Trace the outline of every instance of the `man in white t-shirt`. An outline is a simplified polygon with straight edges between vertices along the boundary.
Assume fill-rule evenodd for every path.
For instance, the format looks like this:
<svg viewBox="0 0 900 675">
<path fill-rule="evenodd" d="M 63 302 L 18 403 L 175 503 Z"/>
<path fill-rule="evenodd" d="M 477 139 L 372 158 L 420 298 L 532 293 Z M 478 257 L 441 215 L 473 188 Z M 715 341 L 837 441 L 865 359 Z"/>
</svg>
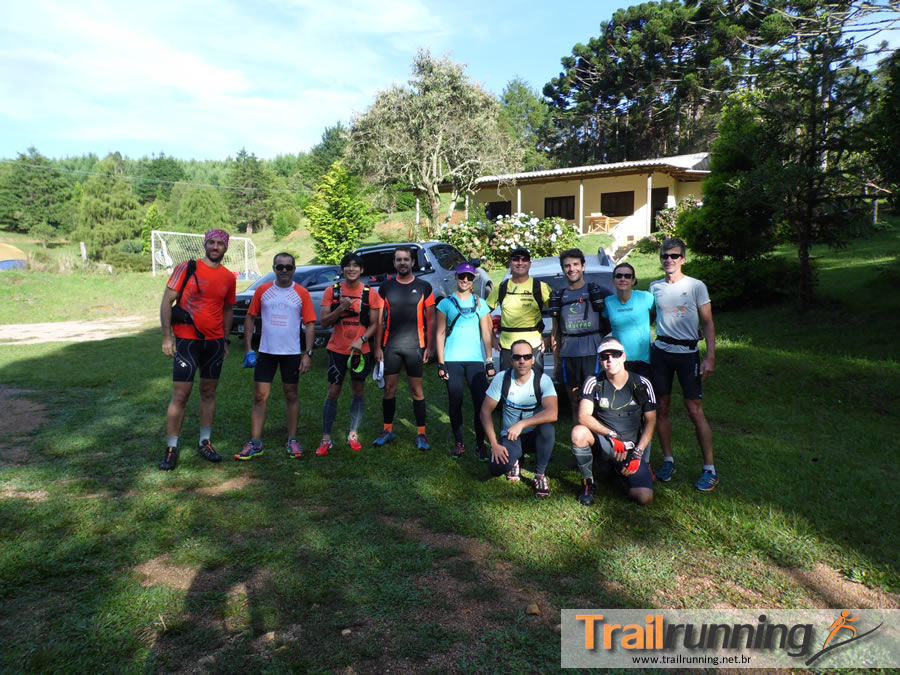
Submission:
<svg viewBox="0 0 900 675">
<path fill-rule="evenodd" d="M 715 332 L 709 295 L 705 283 L 682 273 L 682 267 L 685 262 L 686 244 L 678 238 L 667 238 L 662 243 L 660 256 L 665 278 L 651 283 L 648 289 L 655 299 L 657 322 L 657 338 L 651 346 L 651 366 L 653 386 L 658 400 L 657 429 L 664 460 L 656 474 L 657 480 L 669 481 L 676 470 L 672 450 L 672 432 L 670 412 L 672 384 L 677 374 L 688 414 L 694 426 L 703 456 L 703 471 L 695 486 L 699 491 L 711 492 L 719 482 L 713 459 L 712 433 L 702 408 L 702 384 L 715 369 Z M 706 357 L 701 361 L 698 345 L 701 335 L 698 331 L 698 324 L 702 324 L 702 337 L 706 343 Z"/>
<path fill-rule="evenodd" d="M 251 439 L 234 458 L 240 460 L 248 460 L 263 454 L 262 433 L 267 411 L 267 403 L 276 371 L 280 368 L 285 399 L 288 439 L 285 447 L 291 458 L 302 458 L 302 448 L 296 437 L 299 413 L 298 390 L 299 374 L 310 371 L 315 328 L 316 314 L 309 292 L 292 280 L 296 262 L 290 253 L 278 253 L 273 260 L 273 269 L 276 275 L 275 281 L 260 285 L 256 290 L 244 322 L 245 353 L 244 367 L 255 365 L 254 375 L 255 389 L 251 418 Z M 261 317 L 262 325 L 259 353 L 252 352 L 251 345 L 254 322 L 257 316 Z M 305 330 L 305 341 L 308 348 L 301 356 L 301 330 Z"/>
<path fill-rule="evenodd" d="M 546 373 L 533 371 L 534 351 L 528 340 L 517 340 L 509 347 L 513 367 L 494 377 L 487 391 L 480 413 L 485 435 L 491 447 L 490 471 L 495 477 L 504 473 L 509 481 L 520 481 L 520 460 L 526 449 L 536 454 L 534 484 L 535 496 L 541 498 L 549 497 L 550 491 L 545 472 L 551 457 L 555 439 L 554 424 L 558 418 L 558 399 L 551 379 Z M 501 438 L 498 442 L 493 423 L 492 413 L 498 404 L 502 404 L 502 421 Z"/>
</svg>

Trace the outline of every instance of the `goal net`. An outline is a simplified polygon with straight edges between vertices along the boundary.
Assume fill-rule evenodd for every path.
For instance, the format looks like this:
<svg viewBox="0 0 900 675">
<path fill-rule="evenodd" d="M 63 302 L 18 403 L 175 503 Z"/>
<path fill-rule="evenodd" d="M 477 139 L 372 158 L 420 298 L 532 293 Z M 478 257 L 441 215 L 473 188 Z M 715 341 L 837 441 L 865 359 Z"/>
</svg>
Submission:
<svg viewBox="0 0 900 675">
<path fill-rule="evenodd" d="M 171 274 L 174 266 L 181 262 L 191 259 L 199 259 L 205 256 L 204 235 L 153 230 L 151 234 L 151 250 L 153 274 L 162 273 Z M 250 280 L 259 278 L 260 273 L 256 257 L 256 247 L 250 238 L 230 236 L 228 249 L 222 262 L 226 268 L 235 273 L 238 280 Z"/>
</svg>

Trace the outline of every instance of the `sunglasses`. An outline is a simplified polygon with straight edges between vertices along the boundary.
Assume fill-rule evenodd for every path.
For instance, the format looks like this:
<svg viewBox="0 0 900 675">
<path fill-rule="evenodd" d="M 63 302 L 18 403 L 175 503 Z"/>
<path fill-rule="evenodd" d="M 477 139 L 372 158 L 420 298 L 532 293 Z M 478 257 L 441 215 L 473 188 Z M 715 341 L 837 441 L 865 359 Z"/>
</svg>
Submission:
<svg viewBox="0 0 900 675">
<path fill-rule="evenodd" d="M 631 273 L 617 273 L 614 275 L 615 279 L 631 279 L 635 276 Z"/>
<path fill-rule="evenodd" d="M 286 264 L 278 264 L 274 265 L 274 269 L 278 272 L 292 271 L 295 269 L 295 265 Z"/>
<path fill-rule="evenodd" d="M 530 257 L 527 256 L 517 255 L 516 256 L 512 256 L 510 259 L 511 262 L 526 262 L 530 261 Z"/>
<path fill-rule="evenodd" d="M 457 274 L 457 279 L 461 280 L 474 281 L 475 277 L 475 275 L 470 273 L 464 273 L 460 274 Z"/>
<path fill-rule="evenodd" d="M 663 260 L 667 259 L 676 260 L 683 257 L 681 253 L 660 253 L 660 259 Z"/>
<path fill-rule="evenodd" d="M 599 357 L 601 361 L 603 361 L 621 358 L 624 352 L 619 350 L 610 350 L 599 353 Z"/>
<path fill-rule="evenodd" d="M 526 354 L 512 354 L 511 356 L 514 361 L 529 361 L 533 359 L 533 353 L 528 353 Z"/>
</svg>

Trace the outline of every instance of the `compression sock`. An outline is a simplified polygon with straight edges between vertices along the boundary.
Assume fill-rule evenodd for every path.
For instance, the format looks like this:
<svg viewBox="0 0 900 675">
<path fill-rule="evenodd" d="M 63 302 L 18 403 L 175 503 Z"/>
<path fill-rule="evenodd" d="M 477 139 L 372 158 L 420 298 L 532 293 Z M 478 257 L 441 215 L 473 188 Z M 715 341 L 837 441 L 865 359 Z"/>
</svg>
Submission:
<svg viewBox="0 0 900 675">
<path fill-rule="evenodd" d="M 350 431 L 357 431 L 362 422 L 365 398 L 363 397 L 357 397 L 353 396 L 351 400 L 350 411 Z"/>
<path fill-rule="evenodd" d="M 395 415 L 396 407 L 396 399 L 394 398 L 388 399 L 384 398 L 382 403 L 383 415 L 383 421 L 386 429 L 390 425 L 392 428 L 392 423 Z"/>
<path fill-rule="evenodd" d="M 592 465 L 593 455 L 591 446 L 581 447 L 572 446 L 572 452 L 584 479 L 585 478 L 592 478 Z"/>
<path fill-rule="evenodd" d="M 201 427 L 200 432 L 199 443 L 201 444 L 205 441 L 209 441 L 211 436 L 211 427 Z"/>
<path fill-rule="evenodd" d="M 416 425 L 422 430 L 418 432 L 424 435 L 424 429 L 426 422 L 426 417 L 427 411 L 425 399 L 420 400 L 413 400 L 413 408 Z"/>
<path fill-rule="evenodd" d="M 179 437 L 178 435 L 174 435 L 172 436 L 167 436 L 167 446 L 170 447 L 177 447 Z"/>
<path fill-rule="evenodd" d="M 323 435 L 330 437 L 332 432 L 332 427 L 337 415 L 337 401 L 333 399 L 326 397 L 323 407 Z"/>
</svg>

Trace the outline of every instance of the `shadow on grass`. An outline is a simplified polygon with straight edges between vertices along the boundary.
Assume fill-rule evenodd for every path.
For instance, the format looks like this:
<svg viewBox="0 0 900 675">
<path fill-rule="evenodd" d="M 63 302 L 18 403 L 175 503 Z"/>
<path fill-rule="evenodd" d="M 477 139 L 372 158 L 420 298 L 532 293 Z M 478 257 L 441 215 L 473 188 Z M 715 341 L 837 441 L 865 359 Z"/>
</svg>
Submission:
<svg viewBox="0 0 900 675">
<path fill-rule="evenodd" d="M 14 347 L 0 357 L 0 383 L 24 389 L 48 407 L 49 422 L 23 443 L 33 448 L 26 463 L 5 463 L 0 519 L 0 625 L 10 647 L 0 658 L 0 669 L 56 670 L 116 668 L 122 670 L 257 670 L 263 666 L 316 671 L 348 667 L 378 672 L 402 662 L 409 669 L 453 670 L 466 663 L 486 670 L 531 669 L 535 663 L 559 663 L 555 611 L 564 607 L 639 607 L 671 602 L 663 592 L 697 551 L 801 566 L 825 558 L 870 570 L 878 583 L 896 583 L 896 496 L 885 476 L 895 424 L 885 425 L 887 393 L 898 390 L 896 365 L 850 360 L 838 363 L 822 354 L 756 347 L 753 333 L 738 341 L 723 341 L 706 408 L 716 433 L 723 484 L 714 495 L 699 495 L 690 488 L 689 466 L 699 454 L 683 413 L 676 418 L 676 452 L 685 468 L 648 509 L 635 509 L 613 489 L 602 485 L 591 510 L 574 504 L 578 473 L 568 467 L 568 421 L 560 422 L 550 470 L 553 498 L 537 502 L 529 484 L 533 462 L 526 458 L 522 484 L 489 479 L 472 452 L 456 463 L 447 456 L 453 438 L 442 420 L 446 389 L 431 373 L 425 378 L 433 452 L 425 455 L 411 447 L 415 429 L 405 387 L 398 392 L 398 441 L 382 450 L 369 445 L 380 427 L 380 392 L 370 383 L 362 453 L 338 447 L 327 458 L 314 457 L 326 387 L 322 354 L 301 382 L 300 438 L 308 452 L 302 460 L 290 460 L 281 450 L 285 428 L 280 387 L 273 387 L 263 458 L 210 465 L 190 452 L 197 433 L 197 394 L 188 405 L 178 471 L 166 474 L 155 469 L 164 448 L 164 415 L 171 389 L 170 362 L 160 354 L 156 330 L 144 334 L 92 343 Z M 220 382 L 213 442 L 226 458 L 239 449 L 248 431 L 253 377 L 232 354 Z M 841 441 L 849 422 L 865 449 L 862 462 Z M 536 597 L 544 604 L 545 618 L 524 617 L 525 604 Z M 349 394 L 340 402 L 335 438 L 346 429 Z M 459 609 L 479 605 L 480 624 Z M 471 442 L 472 410 L 466 404 L 467 442 Z M 485 545 L 477 556 L 465 554 L 473 541 Z"/>
</svg>

